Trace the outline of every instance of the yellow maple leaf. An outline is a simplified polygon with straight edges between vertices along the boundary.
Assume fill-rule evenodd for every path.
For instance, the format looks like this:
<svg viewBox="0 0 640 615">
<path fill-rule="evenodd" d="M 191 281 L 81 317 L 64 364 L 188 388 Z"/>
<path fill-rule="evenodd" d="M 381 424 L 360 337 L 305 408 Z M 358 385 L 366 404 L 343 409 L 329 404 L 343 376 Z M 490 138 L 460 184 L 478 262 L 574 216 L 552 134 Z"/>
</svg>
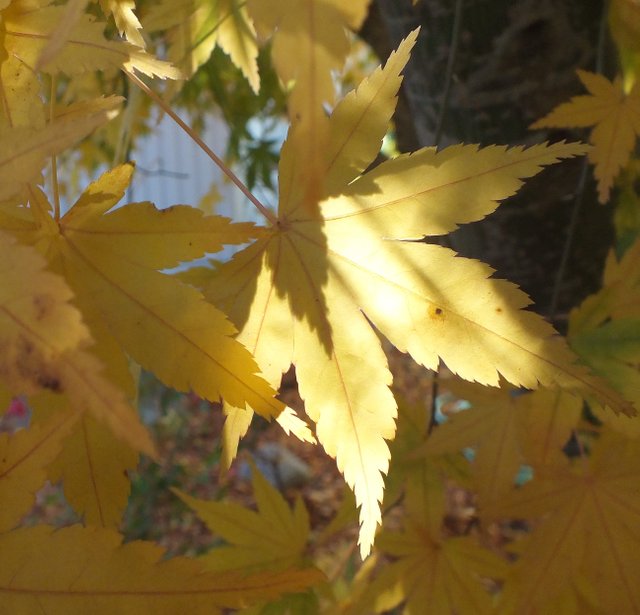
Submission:
<svg viewBox="0 0 640 615">
<path fill-rule="evenodd" d="M 209 614 L 217 608 L 239 608 L 289 592 L 301 591 L 321 581 L 323 575 L 315 569 L 293 570 L 257 573 L 249 576 L 234 572 L 207 572 L 201 563 L 184 557 L 163 559 L 164 551 L 150 542 L 137 541 L 122 545 L 120 535 L 113 530 L 75 526 L 57 530 L 46 526 L 29 527 L 0 535 L 0 549 L 4 555 L 0 573 L 0 601 L 6 613 L 22 613 L 43 612 L 68 615 L 111 615 L 115 613 L 172 613 Z"/>
<path fill-rule="evenodd" d="M 88 4 L 89 0 L 71 0 L 65 4 L 64 12 L 59 14 L 59 20 L 55 29 L 50 32 L 48 40 L 42 49 L 35 66 L 36 70 L 47 64 L 60 50 L 67 41 L 73 28 L 82 17 Z"/>
<path fill-rule="evenodd" d="M 167 31 L 169 40 L 168 57 L 182 72 L 185 78 L 191 77 L 210 57 L 215 47 L 219 46 L 241 71 L 256 94 L 260 85 L 257 62 L 258 50 L 255 31 L 252 21 L 247 14 L 244 2 L 237 0 L 163 0 L 154 4 L 145 16 L 144 20 L 146 32 Z"/>
<path fill-rule="evenodd" d="M 537 174 L 543 166 L 585 152 L 583 145 L 563 143 L 522 148 L 455 146 L 440 152 L 430 148 L 391 160 L 354 179 L 376 154 L 370 140 L 362 137 L 370 130 L 381 136 L 380 119 L 395 102 L 396 89 L 385 87 L 389 80 L 399 85 L 398 73 L 407 61 L 416 33 L 404 41 L 382 71 L 377 72 L 347 99 L 351 112 L 343 118 L 339 106 L 326 122 L 326 142 L 336 142 L 322 176 L 333 178 L 333 166 L 347 166 L 349 173 L 339 173 L 345 184 L 337 195 L 337 180 L 324 191 L 328 198 L 308 208 L 308 193 L 298 188 L 308 178 L 298 154 L 295 122 L 284 146 L 280 166 L 280 201 L 277 220 L 264 236 L 218 269 L 206 294 L 226 312 L 241 330 L 239 338 L 254 354 L 266 377 L 275 386 L 293 362 L 308 416 L 316 423 L 316 435 L 355 491 L 361 511 L 360 553 L 368 554 L 380 516 L 379 505 L 383 492 L 382 474 L 388 470 L 389 451 L 385 440 L 394 437 L 396 404 L 388 387 L 392 376 L 373 325 L 399 349 L 430 369 L 437 369 L 440 359 L 463 378 L 497 386 L 500 374 L 518 386 L 534 388 L 541 384 L 591 392 L 613 408 L 631 411 L 628 405 L 604 383 L 574 363 L 575 357 L 547 323 L 533 313 L 522 310 L 530 300 L 512 284 L 490 278 L 493 271 L 482 263 L 458 257 L 443 247 L 406 240 L 448 233 L 460 224 L 481 219 L 496 209 L 500 201 L 516 192 L 525 178 Z M 363 139 L 366 155 L 349 147 L 352 138 Z M 378 97 L 388 99 L 379 105 L 370 104 Z M 342 117 L 339 127 L 333 126 L 333 117 Z"/>
<path fill-rule="evenodd" d="M 480 582 L 480 577 L 501 578 L 505 573 L 506 564 L 491 552 L 478 546 L 471 537 L 453 538 L 440 542 L 432 538 L 427 528 L 414 518 L 408 521 L 403 532 L 385 532 L 380 535 L 378 546 L 383 552 L 397 559 L 384 567 L 378 577 L 371 581 L 356 604 L 352 605 L 349 613 L 375 612 L 380 613 L 393 609 L 404 602 L 403 612 L 409 614 L 424 612 L 426 605 L 432 613 L 462 613 L 487 614 L 492 612 L 492 598 Z"/>
<path fill-rule="evenodd" d="M 65 441 L 63 449 L 50 465 L 48 471 L 49 480 L 54 483 L 61 480 L 66 499 L 76 512 L 84 518 L 85 523 L 107 527 L 118 527 L 127 504 L 130 487 L 128 472 L 136 467 L 138 462 L 137 445 L 110 429 L 106 429 L 89 414 L 85 413 L 75 424 Z M 104 374 L 134 406 L 137 396 L 137 383 L 132 374 L 129 360 L 109 332 L 99 314 L 91 311 L 85 302 L 83 306 L 83 320 L 90 328 L 94 342 L 92 351 L 105 367 Z M 32 421 L 38 422 L 65 409 L 71 402 L 64 397 L 44 393 L 31 397 L 29 401 L 33 412 Z"/>
<path fill-rule="evenodd" d="M 579 70 L 578 75 L 590 94 L 574 97 L 571 101 L 560 105 L 546 116 L 533 124 L 531 128 L 556 127 L 594 127 L 590 136 L 590 141 L 594 147 L 589 153 L 589 159 L 595 166 L 595 175 L 598 181 L 599 199 L 601 203 L 607 202 L 615 179 L 620 171 L 627 163 L 637 138 L 640 134 L 640 80 L 630 91 L 626 91 L 622 80 L 619 76 L 613 83 L 601 75 Z"/>
<path fill-rule="evenodd" d="M 640 562 L 640 540 L 636 529 L 639 525 L 640 498 L 637 486 L 640 479 L 638 443 L 610 433 L 595 445 L 590 459 L 576 459 L 574 466 L 528 483 L 501 502 L 498 512 L 505 517 L 531 519 L 542 518 L 532 534 L 530 541 L 506 581 L 499 613 L 550 613 L 549 605 L 564 593 L 574 594 L 595 603 L 594 612 L 631 613 L 640 610 L 640 591 L 636 580 Z"/>
<path fill-rule="evenodd" d="M 0 363 L 0 374 L 7 387 L 15 393 L 33 394 L 46 391 L 68 395 L 72 407 L 78 411 L 89 411 L 102 421 L 107 423 L 116 435 L 127 440 L 136 450 L 141 450 L 153 456 L 155 450 L 148 433 L 141 423 L 122 392 L 116 388 L 103 376 L 101 363 L 84 349 L 91 341 L 88 330 L 83 323 L 79 312 L 67 302 L 73 295 L 61 278 L 43 270 L 45 263 L 41 256 L 30 247 L 18 245 L 12 237 L 1 233 L 0 255 L 4 257 L 0 277 L 3 286 L 0 295 L 0 345 L 2 352 Z"/>
<path fill-rule="evenodd" d="M 14 528 L 33 504 L 36 491 L 45 483 L 47 466 L 54 460 L 62 448 L 62 442 L 80 416 L 80 412 L 59 412 L 45 423 L 18 432 L 12 436 L 5 433 L 0 435 L 0 499 L 2 503 L 0 510 L 0 533 Z"/>
<path fill-rule="evenodd" d="M 425 441 L 430 437 L 430 424 L 424 403 L 409 404 L 400 396 L 396 394 L 398 405 L 397 432 L 394 440 L 390 443 L 391 459 L 389 473 L 385 480 L 384 508 L 388 509 L 403 496 L 402 502 L 406 513 L 415 518 L 420 518 L 432 536 L 440 536 L 446 503 L 445 499 L 446 495 L 443 480 L 445 473 L 459 477 L 459 473 L 450 467 L 444 468 L 447 464 L 456 463 L 450 456 L 443 465 L 439 463 L 440 459 L 425 456 L 423 450 Z"/>
<path fill-rule="evenodd" d="M 304 97 L 313 106 L 322 106 L 324 102 L 333 103 L 335 91 L 331 71 L 340 70 L 350 48 L 346 27 L 358 29 L 366 17 L 370 0 L 357 0 L 347 3 L 336 0 L 278 0 L 268 3 L 257 0 L 249 0 L 247 6 L 259 32 L 264 37 L 274 34 L 272 54 L 275 67 L 284 84 L 297 83 L 295 97 Z M 292 115 L 304 109 L 304 105 L 298 107 L 294 99 L 291 108 Z"/>
<path fill-rule="evenodd" d="M 117 28 L 121 35 L 125 36 L 128 41 L 143 48 L 145 47 L 144 39 L 140 33 L 141 25 L 134 12 L 135 8 L 135 0 L 100 0 L 100 4 L 104 12 L 113 15 Z"/>
<path fill-rule="evenodd" d="M 47 64 L 39 67 L 38 62 L 53 36 L 60 37 L 58 25 L 65 14 L 65 6 L 46 6 L 50 3 L 41 3 L 36 9 L 28 3 L 14 1 L 2 13 L 4 31 L 3 42 L 8 53 L 16 56 L 27 66 L 35 70 L 41 69 L 54 74 L 60 72 L 72 75 L 91 70 L 100 70 L 108 68 L 117 68 L 132 72 L 136 70 L 150 76 L 174 79 L 180 78 L 180 71 L 166 62 L 157 59 L 135 45 L 125 42 L 106 40 L 103 34 L 105 24 L 97 22 L 89 14 L 83 13 L 67 33 L 63 31 L 64 39 L 55 38 L 55 54 L 48 53 L 45 57 Z"/>
<path fill-rule="evenodd" d="M 222 448 L 220 463 L 220 470 L 222 476 L 226 473 L 237 454 L 239 442 L 247 433 L 251 424 L 254 413 L 250 408 L 239 408 L 224 401 L 223 406 L 223 411 L 226 417 L 221 436 Z M 293 409 L 287 407 L 275 418 L 278 424 L 287 435 L 293 435 L 303 442 L 315 444 L 317 441 L 306 422 L 299 417 Z M 210 272 L 207 272 L 207 281 L 210 281 Z"/>
<path fill-rule="evenodd" d="M 235 503 L 206 501 L 194 498 L 175 489 L 176 494 L 190 507 L 207 526 L 213 534 L 222 537 L 228 544 L 214 549 L 200 559 L 205 562 L 208 569 L 218 571 L 242 570 L 246 572 L 261 570 L 282 570 L 300 565 L 302 560 L 309 536 L 310 527 L 308 513 L 301 498 L 297 499 L 293 511 L 282 496 L 264 477 L 256 467 L 252 464 L 252 485 L 258 508 L 256 512 Z"/>
<path fill-rule="evenodd" d="M 282 167 L 280 171 L 281 201 L 285 190 L 303 190 L 306 194 L 305 201 L 308 207 L 314 207 L 322 192 L 323 177 L 326 170 L 324 156 L 327 145 L 327 137 L 325 104 L 333 105 L 335 98 L 335 89 L 332 72 L 341 70 L 350 48 L 346 27 L 357 30 L 366 17 L 370 0 L 353 0 L 349 2 L 338 0 L 279 0 L 268 3 L 258 0 L 249 0 L 247 7 L 255 22 L 258 32 L 264 37 L 273 34 L 272 53 L 274 67 L 286 88 L 295 83 L 288 100 L 289 116 L 296 129 L 289 134 L 289 146 L 296 150 L 296 182 L 290 183 Z"/>
<path fill-rule="evenodd" d="M 89 414 L 84 414 L 74 425 L 64 442 L 63 448 L 51 461 L 47 469 L 47 477 L 53 483 L 62 482 L 65 498 L 74 510 L 83 517 L 85 524 L 117 528 L 121 522 L 123 513 L 127 505 L 130 488 L 130 482 L 127 472 L 135 468 L 138 462 L 138 454 L 132 446 L 99 423 Z M 64 413 L 68 402 L 62 398 L 44 394 L 30 398 L 30 404 L 34 412 L 33 419 L 38 425 L 45 417 Z"/>
<path fill-rule="evenodd" d="M 587 365 L 607 380 L 629 400 L 640 407 L 640 239 L 618 260 L 612 250 L 607 260 L 603 288 L 588 298 L 570 314 L 568 339 L 572 347 Z M 596 416 L 621 433 L 636 436 L 640 435 L 640 421 L 639 417 L 614 416 L 594 407 Z"/>
<path fill-rule="evenodd" d="M 513 489 L 518 472 L 524 462 L 534 466 L 534 471 L 545 471 L 548 466 L 553 472 L 557 463 L 563 463 L 565 459 L 562 450 L 581 417 L 582 402 L 580 398 L 559 390 L 542 389 L 524 394 L 517 392 L 506 386 L 499 389 L 483 387 L 460 381 L 449 381 L 446 386 L 458 397 L 471 403 L 472 407 L 454 414 L 449 420 L 436 428 L 421 450 L 432 456 L 461 451 L 468 447 L 473 447 L 475 451 L 472 467 L 473 487 L 477 493 L 479 514 L 485 519 L 493 519 L 493 505 Z"/>
<path fill-rule="evenodd" d="M 26 370 L 12 364 L 12 360 L 23 348 L 28 354 L 35 355 L 39 353 L 43 362 L 56 355 L 75 348 L 89 340 L 89 333 L 78 311 L 69 302 L 73 294 L 63 279 L 45 270 L 46 263 L 37 251 L 19 244 L 9 235 L 3 232 L 0 236 L 0 336 L 2 340 L 2 356 L 0 373 L 9 386 L 17 388 L 17 392 L 32 392 L 31 384 L 37 385 Z"/>
<path fill-rule="evenodd" d="M 66 394 L 68 398 L 49 394 L 44 401 L 41 394 L 31 398 L 33 405 L 46 404 L 47 423 L 40 423 L 25 435 L 11 441 L 11 447 L 2 457 L 5 461 L 2 485 L 7 488 L 14 484 L 15 492 L 4 499 L 3 515 L 23 515 L 24 489 L 31 495 L 44 479 L 47 465 L 50 477 L 56 479 L 65 474 L 65 487 L 72 505 L 90 521 L 96 518 L 105 523 L 116 524 L 126 502 L 128 482 L 124 490 L 119 482 L 124 479 L 122 466 L 110 473 L 115 461 L 122 461 L 122 450 L 129 452 L 124 458 L 127 467 L 133 467 L 137 459 L 136 450 L 142 450 L 154 455 L 154 449 L 148 434 L 121 392 L 105 379 L 95 358 L 79 348 L 88 343 L 90 338 L 77 310 L 68 303 L 72 293 L 61 278 L 43 270 L 45 263 L 41 256 L 31 248 L 18 245 L 12 237 L 0 233 L 0 255 L 2 259 L 0 305 L 0 345 L 3 349 L 0 371 L 7 386 L 15 392 L 32 394 L 47 390 Z M 77 417 L 85 410 L 110 425 L 113 435 L 90 416 Z M 60 458 L 67 461 L 67 473 L 60 471 Z M 63 450 L 60 444 L 61 436 L 69 434 Z M 105 464 L 96 468 L 95 464 L 102 456 Z M 96 509 L 89 509 L 94 494 Z M 82 480 L 87 473 L 94 475 L 88 480 Z M 107 449 L 100 446 L 106 443 L 113 446 Z M 83 455 L 89 448 L 93 448 L 90 455 Z M 15 487 L 16 479 L 23 487 Z"/>
<path fill-rule="evenodd" d="M 113 117 L 122 100 L 120 97 L 113 96 L 85 102 L 65 108 L 54 120 L 39 128 L 28 126 L 27 121 L 18 121 L 19 126 L 0 131 L 0 201 L 5 200 L 19 192 L 26 184 L 37 179 L 48 157 L 65 149 L 89 134 L 96 128 Z"/>
<path fill-rule="evenodd" d="M 7 52 L 4 36 L 4 32 L 0 29 L 0 94 L 4 103 L 0 106 L 0 135 L 8 128 L 20 127 L 41 128 L 45 123 L 45 110 L 44 103 L 40 95 L 41 84 L 37 74 L 31 68 L 27 66 L 15 55 Z"/>
<path fill-rule="evenodd" d="M 96 318 L 126 352 L 170 386 L 182 391 L 191 390 L 210 400 L 218 400 L 221 395 L 236 405 L 250 403 L 252 408 L 268 417 L 277 416 L 285 406 L 274 398 L 275 391 L 256 373 L 258 369 L 249 352 L 233 339 L 235 328 L 218 309 L 206 302 L 198 291 L 159 271 L 221 248 L 223 242 L 244 242 L 255 235 L 253 224 L 232 224 L 223 217 L 205 217 L 200 210 L 186 206 L 175 206 L 166 210 L 158 210 L 149 203 L 132 203 L 106 214 L 120 199 L 129 183 L 133 170 L 132 165 L 122 165 L 106 173 L 89 187 L 72 208 L 57 222 L 50 215 L 50 206 L 44 194 L 35 188 L 30 189 L 30 203 L 34 218 L 31 231 L 21 235 L 37 244 L 57 270 L 62 271 L 76 294 L 78 305 L 90 315 L 89 326 Z"/>
</svg>

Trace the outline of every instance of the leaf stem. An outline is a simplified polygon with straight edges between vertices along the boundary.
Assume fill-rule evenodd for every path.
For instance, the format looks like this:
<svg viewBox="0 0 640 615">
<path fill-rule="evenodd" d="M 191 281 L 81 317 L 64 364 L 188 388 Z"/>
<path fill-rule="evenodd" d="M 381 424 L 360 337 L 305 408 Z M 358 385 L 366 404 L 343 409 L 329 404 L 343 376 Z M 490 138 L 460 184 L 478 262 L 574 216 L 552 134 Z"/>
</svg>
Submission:
<svg viewBox="0 0 640 615">
<path fill-rule="evenodd" d="M 548 320 L 553 321 L 557 312 L 559 297 L 575 235 L 578 223 L 579 214 L 583 204 L 587 179 L 588 178 L 589 160 L 585 156 L 576 188 L 574 201 L 560 263 L 556 272 L 551 299 L 547 314 Z M 604 58 L 604 44 L 606 35 L 607 13 L 607 2 L 605 2 L 602 10 L 599 29 L 595 65 L 595 72 L 602 73 Z"/>
<path fill-rule="evenodd" d="M 57 223 L 60 219 L 60 206 L 59 187 L 57 173 L 57 158 L 54 153 L 51 158 L 51 171 L 53 195 L 54 215 L 54 219 Z M 50 93 L 49 120 L 52 122 L 54 118 L 54 110 L 56 95 L 56 80 L 55 76 L 52 76 L 50 86 L 51 86 Z"/>
<path fill-rule="evenodd" d="M 431 389 L 430 412 L 428 419 L 427 432 L 427 437 L 431 434 L 436 424 L 437 400 L 439 393 L 439 365 L 433 373 L 431 384 Z"/>
<path fill-rule="evenodd" d="M 263 205 L 249 190 L 233 171 L 225 164 L 223 160 L 212 151 L 206 144 L 171 108 L 159 95 L 152 90 L 140 79 L 131 73 L 127 72 L 127 77 L 160 106 L 163 111 L 173 119 L 176 123 L 207 155 L 236 186 L 250 201 L 271 224 L 275 225 L 277 222 L 276 216 Z"/>
<path fill-rule="evenodd" d="M 456 0 L 454 11 L 454 19 L 452 29 L 451 40 L 445 75 L 445 84 L 435 130 L 434 145 L 438 147 L 444 128 L 444 122 L 449 103 L 453 75 L 458 48 L 462 21 L 463 7 L 463 0 Z"/>
<path fill-rule="evenodd" d="M 567 267 L 569 258 L 573 245 L 573 241 L 578 224 L 578 220 L 584 199 L 585 190 L 589 166 L 588 158 L 584 157 L 582 167 L 576 190 L 571 216 L 567 230 L 567 236 L 565 240 L 561 257 L 561 261 L 556 272 L 550 304 L 547 315 L 548 319 L 552 322 L 555 317 L 557 312 L 559 297 Z"/>
</svg>

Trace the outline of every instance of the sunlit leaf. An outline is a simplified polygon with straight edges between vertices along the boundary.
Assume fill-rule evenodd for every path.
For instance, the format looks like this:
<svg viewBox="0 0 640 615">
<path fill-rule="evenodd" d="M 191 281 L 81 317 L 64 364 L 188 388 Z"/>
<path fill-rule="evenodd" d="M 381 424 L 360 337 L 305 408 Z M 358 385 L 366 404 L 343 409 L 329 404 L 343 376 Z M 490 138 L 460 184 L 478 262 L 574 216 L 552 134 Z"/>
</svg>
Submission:
<svg viewBox="0 0 640 615">
<path fill-rule="evenodd" d="M 315 422 L 318 440 L 336 461 L 361 508 L 361 554 L 367 555 L 380 519 L 379 503 L 383 493 L 382 474 L 388 470 L 389 451 L 385 440 L 394 438 L 396 403 L 388 387 L 392 378 L 375 328 L 401 350 L 426 367 L 436 369 L 441 358 L 451 370 L 466 379 L 497 386 L 500 375 L 517 386 L 535 388 L 540 384 L 565 388 L 597 397 L 605 405 L 631 413 L 632 408 L 607 385 L 578 364 L 566 345 L 542 318 L 523 309 L 530 300 L 512 284 L 491 278 L 492 270 L 481 263 L 456 256 L 454 252 L 438 246 L 404 240 L 448 233 L 464 223 L 482 219 L 522 185 L 522 179 L 537 174 L 545 165 L 585 152 L 584 145 L 563 143 L 522 148 L 455 146 L 439 152 L 427 149 L 386 162 L 342 187 L 342 192 L 308 208 L 309 192 L 290 188 L 308 182 L 307 167 L 301 166 L 295 121 L 282 152 L 278 220 L 261 238 L 214 273 L 207 295 L 239 326 L 239 338 L 255 356 L 265 376 L 275 387 L 293 362 L 307 414 Z M 373 80 L 395 79 L 415 39 L 415 33 L 402 43 L 395 57 Z M 344 104 L 367 126 L 367 109 L 384 120 L 366 94 Z M 348 155 L 351 175 L 367 163 L 352 153 Z M 336 127 L 332 119 L 340 114 L 340 104 L 326 126 L 343 134 L 344 116 Z M 380 96 L 394 99 L 393 88 L 381 89 Z M 370 157 L 375 149 L 365 142 Z M 349 152 L 348 139 L 341 148 Z"/>
<path fill-rule="evenodd" d="M 145 44 L 144 39 L 140 33 L 141 25 L 134 12 L 135 8 L 135 0 L 99 0 L 104 12 L 113 15 L 116 25 L 121 35 L 125 36 L 128 41 L 134 44 L 144 48 Z"/>
<path fill-rule="evenodd" d="M 30 195 L 35 217 L 34 226 L 40 229 L 38 244 L 54 265 L 64 272 L 78 298 L 78 303 L 97 317 L 125 351 L 141 365 L 157 374 L 166 384 L 182 391 L 193 390 L 204 398 L 217 401 L 222 395 L 230 402 L 240 406 L 245 403 L 266 416 L 277 416 L 284 405 L 273 398 L 274 392 L 256 373 L 258 368 L 249 353 L 233 337 L 235 329 L 222 313 L 204 299 L 199 291 L 158 270 L 221 248 L 223 241 L 245 241 L 253 235 L 253 225 L 231 225 L 226 218 L 204 217 L 198 209 L 183 206 L 160 211 L 148 203 L 135 203 L 105 214 L 118 202 L 131 177 L 132 166 L 124 165 L 106 173 L 89 187 L 74 206 L 55 225 L 48 212 L 46 197 L 39 191 L 32 189 Z"/>
<path fill-rule="evenodd" d="M 64 150 L 89 134 L 96 128 L 116 115 L 115 110 L 123 99 L 114 96 L 84 102 L 81 106 L 73 105 L 51 122 L 39 129 L 25 125 L 0 131 L 0 200 L 6 199 L 15 194 L 28 183 L 37 179 L 48 156 Z"/>
<path fill-rule="evenodd" d="M 240 608 L 258 601 L 276 597 L 284 593 L 300 591 L 320 581 L 323 576 L 314 569 L 259 573 L 249 576 L 231 572 L 208 573 L 199 562 L 185 558 L 163 559 L 164 551 L 153 543 L 138 541 L 122 545 L 121 536 L 112 530 L 75 526 L 58 530 L 43 525 L 0 535 L 0 545 L 3 555 L 0 571 L 0 601 L 7 612 L 18 613 L 44 612 L 71 615 L 151 612 L 168 615 L 180 612 L 209 615 L 216 607 Z"/>
<path fill-rule="evenodd" d="M 227 501 L 219 502 L 199 500 L 176 490 L 181 499 L 203 520 L 214 534 L 223 538 L 228 545 L 216 548 L 202 558 L 209 569 L 218 571 L 239 570 L 269 570 L 274 571 L 289 568 L 300 564 L 309 536 L 309 517 L 302 500 L 298 499 L 293 511 L 279 492 L 272 486 L 253 465 L 252 470 L 252 483 L 258 507 L 257 512 Z"/>
<path fill-rule="evenodd" d="M 64 33 L 66 38 L 58 43 L 56 53 L 47 57 L 47 63 L 40 68 L 53 74 L 61 72 L 71 75 L 91 70 L 99 70 L 107 68 L 119 68 L 129 71 L 138 71 L 149 76 L 175 79 L 180 77 L 180 71 L 168 63 L 159 60 L 148 54 L 137 46 L 126 42 L 110 41 L 105 38 L 103 33 L 105 24 L 97 22 L 90 15 L 83 13 L 69 31 Z M 33 11 L 28 3 L 14 2 L 2 15 L 5 29 L 4 40 L 7 51 L 16 56 L 26 65 L 32 68 L 36 67 L 43 51 L 54 36 L 60 36 L 56 28 L 65 14 L 65 6 L 45 6 Z"/>
<path fill-rule="evenodd" d="M 260 82 L 257 63 L 258 50 L 254 26 L 247 14 L 244 2 L 236 0 L 162 0 L 155 3 L 145 16 L 144 22 L 146 31 L 166 31 L 169 42 L 168 57 L 182 72 L 185 78 L 189 78 L 210 58 L 214 48 L 218 46 L 229 55 L 231 60 L 242 72 L 255 92 L 258 93 Z"/>
<path fill-rule="evenodd" d="M 594 147 L 589 153 L 589 159 L 595 166 L 595 175 L 598 181 L 599 199 L 601 203 L 607 202 L 615 179 L 620 171 L 627 163 L 640 132 L 640 81 L 629 91 L 625 90 L 622 79 L 618 78 L 612 83 L 603 76 L 585 71 L 578 71 L 579 76 L 590 94 L 574 97 L 570 102 L 561 104 L 549 114 L 533 124 L 531 128 L 554 127 L 594 127 L 591 133 L 590 140 Z"/>
</svg>

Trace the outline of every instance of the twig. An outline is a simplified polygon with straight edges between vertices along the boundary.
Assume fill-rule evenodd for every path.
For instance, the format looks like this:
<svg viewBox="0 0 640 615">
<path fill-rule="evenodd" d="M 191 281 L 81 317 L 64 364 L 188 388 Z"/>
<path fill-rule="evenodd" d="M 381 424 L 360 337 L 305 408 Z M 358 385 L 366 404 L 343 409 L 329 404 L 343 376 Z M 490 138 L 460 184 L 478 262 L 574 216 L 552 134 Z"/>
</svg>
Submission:
<svg viewBox="0 0 640 615">
<path fill-rule="evenodd" d="M 51 167 L 54 213 L 54 219 L 58 222 L 60 219 L 60 203 L 59 188 L 57 172 L 57 158 L 54 153 L 51 158 Z M 56 97 L 56 80 L 55 76 L 51 76 L 50 103 L 49 113 L 51 122 L 54 118 L 54 108 Z"/>
<path fill-rule="evenodd" d="M 567 237 L 564 245 L 560 264 L 556 273 L 551 300 L 547 315 L 549 320 L 553 320 L 557 310 L 560 292 L 575 234 L 577 227 L 579 214 L 583 204 L 589 164 L 588 159 L 584 158 L 580 176 L 576 188 L 575 197 L 570 220 L 567 232 Z M 600 20 L 595 67 L 596 72 L 602 72 L 604 61 L 604 43 L 606 35 L 607 13 L 607 8 L 608 2 L 603 3 L 603 9 Z"/>
<path fill-rule="evenodd" d="M 556 314 L 561 287 L 568 263 L 570 253 L 573 246 L 573 239 L 577 228 L 579 215 L 584 201 L 584 195 L 589 165 L 588 159 L 584 158 L 582 167 L 576 190 L 574 202 L 572 209 L 571 216 L 567 231 L 567 237 L 564 244 L 560 263 L 556 273 L 551 300 L 547 315 L 548 319 L 552 321 Z"/>
<path fill-rule="evenodd" d="M 445 83 L 440 107 L 436 124 L 436 128 L 434 138 L 434 144 L 436 148 L 439 146 L 444 128 L 444 122 L 449 105 L 450 97 L 451 87 L 459 43 L 459 37 L 462 23 L 463 5 L 463 0 L 456 0 L 449 53 L 445 75 Z M 427 435 L 430 435 L 436 423 L 435 419 L 439 386 L 439 368 L 436 368 L 432 379 L 431 396 L 431 405 Z"/>
<path fill-rule="evenodd" d="M 449 104 L 451 87 L 455 63 L 457 56 L 462 19 L 463 9 L 463 0 L 456 0 L 456 4 L 454 10 L 454 17 L 450 47 L 445 76 L 445 84 L 435 130 L 434 145 L 438 147 L 444 127 L 444 121 Z"/>
</svg>

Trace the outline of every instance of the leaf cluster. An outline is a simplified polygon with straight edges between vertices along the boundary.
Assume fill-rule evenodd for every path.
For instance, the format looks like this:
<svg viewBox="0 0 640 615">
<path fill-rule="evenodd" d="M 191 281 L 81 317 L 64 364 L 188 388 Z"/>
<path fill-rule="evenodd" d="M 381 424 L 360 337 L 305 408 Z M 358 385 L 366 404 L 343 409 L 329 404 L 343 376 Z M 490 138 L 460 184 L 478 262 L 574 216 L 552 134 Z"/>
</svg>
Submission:
<svg viewBox="0 0 640 615">
<path fill-rule="evenodd" d="M 336 96 L 335 78 L 351 50 L 351 34 L 366 18 L 369 1 L 309 0 L 168 0 L 140 6 L 139 21 L 133 0 L 71 0 L 61 5 L 42 0 L 0 0 L 0 397 L 26 396 L 34 412 L 30 428 L 0 438 L 0 610 L 11 612 L 212 612 L 226 608 L 352 613 L 381 612 L 401 605 L 408 614 L 432 604 L 434 612 L 574 613 L 639 610 L 640 598 L 632 573 L 638 566 L 637 435 L 640 347 L 640 242 L 627 238 L 629 249 L 609 257 L 602 289 L 572 313 L 568 342 L 529 307 L 528 296 L 484 265 L 427 240 L 488 216 L 544 167 L 589 151 L 605 201 L 638 133 L 638 89 L 628 74 L 611 84 L 600 76 L 580 74 L 591 94 L 557 109 L 539 125 L 593 124 L 592 150 L 580 143 L 542 143 L 528 147 L 457 145 L 399 155 L 370 170 L 394 113 L 403 73 L 419 32 L 410 32 L 388 59 L 342 99 Z M 158 458 L 153 438 L 135 410 L 138 366 L 150 371 L 168 386 L 224 405 L 223 470 L 228 468 L 256 412 L 309 444 L 318 442 L 335 461 L 354 497 L 332 527 L 313 540 L 305 504 L 298 498 L 293 507 L 254 469 L 255 512 L 229 502 L 203 502 L 179 490 L 174 491 L 226 544 L 199 558 L 163 558 L 162 550 L 145 540 L 123 544 L 118 528 L 129 494 L 128 475 L 142 454 Z M 66 211 L 61 204 L 57 159 L 96 130 L 112 131 L 113 152 L 125 152 L 135 130 L 136 98 L 114 124 L 122 98 L 102 95 L 101 70 L 152 96 L 174 118 L 166 100 L 181 90 L 180 79 L 213 83 L 216 97 L 237 104 L 237 131 L 269 100 L 286 101 L 288 132 L 278 162 L 278 208 L 266 209 L 228 169 L 224 169 L 264 216 L 264 226 L 232 221 L 185 204 L 159 210 L 151 202 L 120 203 L 133 178 L 135 163 L 115 164 L 82 190 Z M 443 363 L 459 380 L 438 375 L 451 393 L 471 406 L 444 421 L 396 398 L 384 340 L 434 374 Z M 313 550 L 356 514 L 361 558 L 367 558 L 346 593 Z M 64 529 L 19 527 L 36 491 L 46 479 L 59 482 L 83 524 Z M 482 544 L 480 529 L 507 519 L 526 519 L 532 532 L 514 545 L 515 565 Z M 471 520 L 462 532 L 446 526 L 453 482 L 476 494 Z M 189 274 L 167 273 L 176 267 L 220 250 L 226 244 L 249 244 L 226 263 Z M 282 378 L 294 365 L 305 417 L 277 399 Z M 227 87 L 218 49 L 226 53 L 247 84 Z M 268 186 L 271 154 L 267 143 L 255 172 Z M 161 98 L 138 76 L 171 80 Z M 145 49 L 154 39 L 166 42 L 167 63 Z M 565 445 L 575 440 L 580 455 L 570 460 Z M 517 489 L 524 465 L 534 478 Z M 404 513 L 394 526 L 390 512 L 398 506 Z M 259 46 L 271 59 L 261 71 Z"/>
</svg>

